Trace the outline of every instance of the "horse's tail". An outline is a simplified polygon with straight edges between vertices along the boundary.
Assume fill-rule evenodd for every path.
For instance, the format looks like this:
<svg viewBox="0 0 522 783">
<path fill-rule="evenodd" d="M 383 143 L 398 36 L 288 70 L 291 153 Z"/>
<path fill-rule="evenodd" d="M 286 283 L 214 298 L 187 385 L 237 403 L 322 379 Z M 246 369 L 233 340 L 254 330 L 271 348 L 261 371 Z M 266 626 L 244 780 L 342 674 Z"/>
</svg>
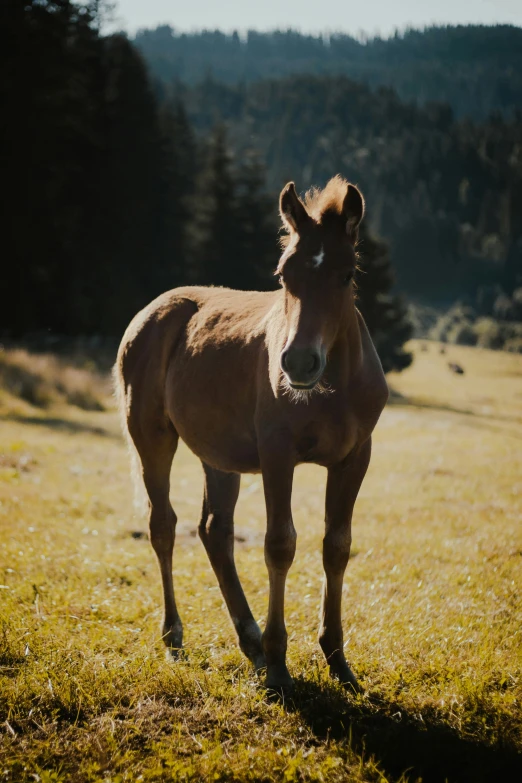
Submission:
<svg viewBox="0 0 522 783">
<path fill-rule="evenodd" d="M 140 460 L 129 431 L 128 422 L 128 415 L 130 404 L 130 392 L 127 394 L 125 382 L 120 361 L 116 361 L 112 371 L 113 391 L 117 406 L 120 419 L 120 424 L 130 459 L 131 477 L 134 490 L 134 507 L 136 512 L 140 517 L 144 517 L 148 510 L 148 499 L 143 480 Z"/>
</svg>

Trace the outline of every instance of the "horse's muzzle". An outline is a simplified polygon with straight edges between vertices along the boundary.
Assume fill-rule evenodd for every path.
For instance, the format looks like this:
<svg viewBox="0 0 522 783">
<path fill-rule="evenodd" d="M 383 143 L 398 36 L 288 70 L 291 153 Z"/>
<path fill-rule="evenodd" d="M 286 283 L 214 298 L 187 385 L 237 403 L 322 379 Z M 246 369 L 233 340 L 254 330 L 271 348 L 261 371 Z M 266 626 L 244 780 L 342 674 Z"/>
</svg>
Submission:
<svg viewBox="0 0 522 783">
<path fill-rule="evenodd" d="M 290 346 L 283 351 L 281 355 L 281 367 L 287 378 L 291 387 L 298 389 L 309 390 L 313 389 L 323 374 L 325 365 L 325 360 L 321 352 L 310 348 L 300 348 Z"/>
</svg>

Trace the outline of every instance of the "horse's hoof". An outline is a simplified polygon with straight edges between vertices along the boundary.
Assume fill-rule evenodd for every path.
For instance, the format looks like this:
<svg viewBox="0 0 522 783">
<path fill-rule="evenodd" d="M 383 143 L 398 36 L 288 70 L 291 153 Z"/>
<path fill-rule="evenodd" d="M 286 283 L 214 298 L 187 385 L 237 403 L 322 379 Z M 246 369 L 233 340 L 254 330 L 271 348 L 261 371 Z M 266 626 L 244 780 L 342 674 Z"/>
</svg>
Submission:
<svg viewBox="0 0 522 783">
<path fill-rule="evenodd" d="M 250 659 L 254 667 L 256 674 L 259 674 L 266 669 L 266 661 L 263 652 L 251 658 Z"/>
<path fill-rule="evenodd" d="M 162 639 L 167 648 L 168 654 L 174 660 L 178 659 L 183 646 L 183 630 L 180 620 L 172 625 L 164 625 L 162 631 Z"/>
<path fill-rule="evenodd" d="M 166 660 L 169 662 L 177 662 L 182 661 L 187 659 L 187 655 L 185 650 L 181 647 L 168 647 L 166 651 Z"/>
<path fill-rule="evenodd" d="M 294 681 L 288 671 L 286 665 L 275 667 L 268 667 L 265 686 L 267 690 L 285 694 L 291 692 L 294 687 Z"/>
<path fill-rule="evenodd" d="M 348 690 L 352 691 L 355 695 L 360 695 L 364 693 L 363 689 L 359 684 L 355 676 L 346 662 L 336 666 L 330 666 L 330 673 L 331 677 L 338 680 L 340 684 L 344 686 Z"/>
<path fill-rule="evenodd" d="M 237 624 L 236 628 L 239 638 L 239 644 L 242 651 L 251 662 L 257 672 L 267 667 L 262 646 L 262 634 L 256 622 L 252 620 L 244 624 Z"/>
</svg>

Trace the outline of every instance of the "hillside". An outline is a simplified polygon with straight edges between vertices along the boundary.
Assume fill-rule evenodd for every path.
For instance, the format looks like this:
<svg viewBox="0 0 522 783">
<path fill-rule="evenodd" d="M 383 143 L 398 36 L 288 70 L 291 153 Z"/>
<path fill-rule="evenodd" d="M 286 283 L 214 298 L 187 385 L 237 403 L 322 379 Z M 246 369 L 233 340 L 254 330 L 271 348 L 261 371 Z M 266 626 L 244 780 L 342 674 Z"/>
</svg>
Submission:
<svg viewBox="0 0 522 783">
<path fill-rule="evenodd" d="M 455 120 L 448 106 L 419 107 L 401 101 L 394 91 L 385 88 L 373 89 L 344 77 L 299 75 L 245 85 L 227 85 L 208 79 L 194 87 L 177 87 L 198 130 L 205 133 L 217 122 L 226 122 L 237 159 L 241 161 L 249 149 L 256 148 L 267 169 L 267 185 L 275 192 L 287 180 L 294 180 L 300 192 L 313 184 L 322 184 L 337 171 L 360 185 L 366 197 L 371 228 L 389 243 L 399 289 L 413 296 L 444 304 L 465 296 L 473 305 L 481 289 L 499 287 L 509 294 L 522 283 L 522 227 L 518 218 L 522 211 L 522 121 L 497 118 L 483 123 Z"/>
<path fill-rule="evenodd" d="M 415 364 L 390 381 L 402 396 L 386 409 L 376 429 L 371 466 L 355 509 L 352 556 L 347 570 L 343 607 L 347 654 L 367 693 L 356 700 L 330 681 L 316 641 L 321 584 L 325 470 L 308 464 L 297 469 L 293 489 L 298 552 L 288 578 L 286 606 L 290 669 L 297 679 L 296 693 L 282 704 L 271 699 L 237 648 L 234 631 L 203 547 L 195 535 L 201 506 L 201 464 L 185 446 L 180 447 L 172 471 L 172 499 L 179 517 L 174 558 L 174 584 L 186 632 L 187 658 L 169 667 L 160 637 L 161 589 L 158 568 L 143 519 L 133 516 L 127 453 L 114 411 L 82 411 L 74 407 L 4 409 L 0 422 L 0 763 L 5 783 L 60 783 L 198 781 L 401 783 L 487 783 L 521 779 L 522 757 L 520 586 L 522 575 L 522 449 L 522 357 L 452 346 L 441 356 L 437 344 L 414 344 Z M 255 615 L 263 625 L 267 607 L 267 576 L 263 553 L 265 514 L 261 478 L 244 476 L 237 514 L 236 541 L 238 568 Z M 467 373 L 457 376 L 448 370 L 448 361 L 461 363 Z"/>
<path fill-rule="evenodd" d="M 134 40 L 156 77 L 168 83 L 177 80 L 194 84 L 208 77 L 230 84 L 243 83 L 301 73 L 316 75 L 344 75 L 373 86 L 392 86 L 404 100 L 425 104 L 433 101 L 449 103 L 456 115 L 485 119 L 493 110 L 511 114 L 522 106 L 522 29 L 512 26 L 476 26 L 434 27 L 423 30 L 410 30 L 389 39 L 374 38 L 364 41 L 340 33 L 326 37 L 301 34 L 292 30 L 263 33 L 251 31 L 242 39 L 237 33 L 227 34 L 215 30 L 182 35 L 166 25 L 150 30 L 140 30 Z"/>
</svg>

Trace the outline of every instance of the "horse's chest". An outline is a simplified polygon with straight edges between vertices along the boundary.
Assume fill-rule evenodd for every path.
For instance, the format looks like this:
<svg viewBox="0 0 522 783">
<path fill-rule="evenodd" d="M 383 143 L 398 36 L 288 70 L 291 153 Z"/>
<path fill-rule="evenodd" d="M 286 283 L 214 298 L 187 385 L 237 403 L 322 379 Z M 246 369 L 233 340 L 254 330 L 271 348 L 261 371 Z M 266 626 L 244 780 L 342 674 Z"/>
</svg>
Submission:
<svg viewBox="0 0 522 783">
<path fill-rule="evenodd" d="M 341 461 L 355 447 L 358 437 L 359 429 L 356 416 L 347 411 L 334 410 L 330 414 L 317 419 L 312 418 L 294 434 L 295 444 L 299 462 L 310 462 L 327 466 Z"/>
</svg>

